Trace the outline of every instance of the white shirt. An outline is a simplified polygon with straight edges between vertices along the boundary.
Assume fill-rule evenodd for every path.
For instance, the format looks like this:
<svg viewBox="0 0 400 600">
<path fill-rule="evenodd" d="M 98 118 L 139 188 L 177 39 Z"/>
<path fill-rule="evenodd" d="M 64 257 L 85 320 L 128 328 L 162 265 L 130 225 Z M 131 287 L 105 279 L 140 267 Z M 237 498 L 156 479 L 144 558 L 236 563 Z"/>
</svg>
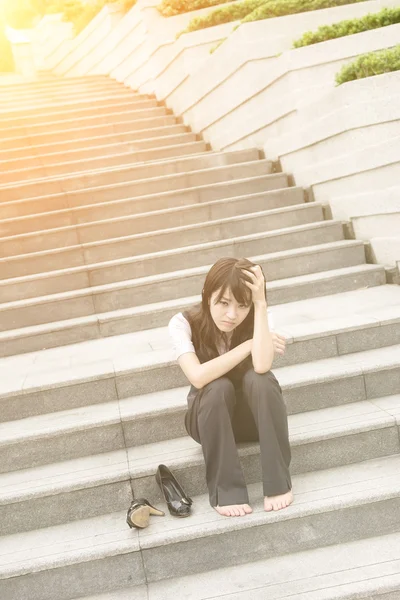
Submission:
<svg viewBox="0 0 400 600">
<path fill-rule="evenodd" d="M 182 313 L 179 313 L 174 315 L 169 322 L 168 327 L 169 334 L 172 341 L 175 353 L 175 358 L 177 359 L 182 355 L 189 352 L 196 352 L 192 340 L 192 331 L 189 323 Z M 269 309 L 267 309 L 269 328 L 272 332 L 274 327 L 273 319 L 270 313 Z"/>
</svg>

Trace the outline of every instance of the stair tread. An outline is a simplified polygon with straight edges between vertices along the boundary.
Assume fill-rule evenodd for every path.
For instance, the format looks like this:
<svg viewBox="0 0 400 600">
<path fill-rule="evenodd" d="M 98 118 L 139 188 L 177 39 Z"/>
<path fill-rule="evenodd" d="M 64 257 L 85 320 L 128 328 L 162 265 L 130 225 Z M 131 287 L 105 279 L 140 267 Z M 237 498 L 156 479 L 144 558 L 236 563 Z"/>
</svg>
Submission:
<svg viewBox="0 0 400 600">
<path fill-rule="evenodd" d="M 102 103 L 106 100 L 123 100 L 133 98 L 126 90 L 120 89 L 115 94 L 115 90 L 104 91 L 94 90 L 90 90 L 95 93 L 90 94 L 84 90 L 70 98 L 69 102 L 65 100 L 62 93 L 54 96 L 34 97 L 27 96 L 22 99 L 15 99 L 12 103 L 12 109 L 9 108 L 10 102 L 0 102 L 0 117 L 5 116 L 11 112 L 14 113 L 17 111 L 22 115 L 26 115 L 29 111 L 43 111 L 49 108 L 78 107 L 89 104 L 95 109 L 98 102 Z"/>
<path fill-rule="evenodd" d="M 21 110 L 21 114 L 11 117 L 8 116 L 7 120 L 1 118 L 3 113 L 0 113 L 0 130 L 4 130 L 12 127 L 14 122 L 21 123 L 21 121 L 31 120 L 35 121 L 33 115 L 25 115 Z M 123 102 L 119 102 L 115 104 L 110 103 L 102 106 L 101 108 L 105 110 L 112 110 L 114 109 L 119 110 L 124 107 L 128 108 L 141 103 L 129 98 L 128 98 Z M 60 116 L 61 117 L 73 114 L 80 111 L 77 109 L 68 109 L 62 110 L 57 110 L 46 113 L 48 117 Z M 148 108 L 158 106 L 156 99 L 143 99 L 142 102 L 147 104 Z M 81 109 L 82 112 L 93 113 L 92 107 L 91 107 Z M 44 118 L 43 118 L 43 124 L 48 121 Z"/>
<path fill-rule="evenodd" d="M 133 477 L 147 476 L 153 472 L 159 462 L 167 461 L 170 466 L 183 468 L 194 462 L 203 464 L 201 448 L 191 437 L 185 436 L 119 450 L 57 462 L 0 474 L 0 504 L 56 493 L 62 490 L 79 489 L 83 486 L 111 480 L 116 481 L 127 477 L 128 473 Z M 178 388 L 165 393 L 153 394 L 53 413 L 0 424 L 1 446 L 46 438 L 108 425 L 125 422 L 178 410 L 183 411 L 186 407 L 186 398 L 189 388 Z M 291 446 L 296 446 L 394 426 L 400 423 L 400 394 L 392 396 L 363 401 L 300 413 L 288 416 Z M 240 444 L 240 455 L 244 456 L 258 452 L 258 443 Z"/>
<path fill-rule="evenodd" d="M 151 600 L 148 594 L 150 590 L 149 585 L 141 585 L 132 588 L 117 590 L 115 590 L 111 593 L 107 593 L 76 598 L 73 600 Z M 168 600 L 165 598 L 161 597 L 161 600 Z M 180 597 L 180 600 L 183 600 L 183 597 Z"/>
<path fill-rule="evenodd" d="M 90 176 L 98 174 L 130 171 L 138 166 L 143 167 L 144 160 L 138 163 L 127 164 L 105 167 L 85 169 L 85 165 L 82 165 L 82 170 L 75 172 L 63 174 L 49 175 L 42 177 L 28 179 L 17 182 L 11 182 L 0 185 L 0 189 L 28 185 L 40 182 L 55 181 L 59 180 L 63 181 L 67 179 L 79 179 L 83 176 Z M 224 152 L 212 151 L 205 151 L 194 155 L 184 155 L 177 160 L 182 161 L 188 161 L 193 158 L 205 155 L 215 157 L 225 154 Z M 145 161 L 146 166 L 150 167 L 155 164 L 175 163 L 177 159 L 168 157 L 166 158 L 156 159 Z M 166 147 L 163 147 L 151 149 L 151 151 L 157 150 L 161 150 Z M 81 161 L 70 161 L 74 163 L 82 164 Z M 124 156 L 128 153 L 120 153 L 120 156 Z M 113 158 L 119 155 L 111 154 Z M 17 170 L 22 172 L 26 169 L 21 169 Z M 63 164 L 69 164 L 66 160 Z M 135 153 L 131 150 L 130 154 Z M 180 147 L 185 144 L 179 144 Z M 51 168 L 50 164 L 47 168 Z M 40 165 L 41 169 L 44 166 Z M 189 136 L 193 134 L 188 133 Z M 33 167 L 28 168 L 28 170 Z"/>
<path fill-rule="evenodd" d="M 9 302 L 0 304 L 0 312 L 12 308 L 16 308 L 76 297 L 91 296 L 95 293 L 100 293 L 151 284 L 159 281 L 179 279 L 183 277 L 207 273 L 211 265 L 196 267 L 132 279 L 88 287 L 75 290 Z M 333 251 L 339 248 L 350 248 L 364 245 L 361 240 L 343 240 L 335 242 L 331 242 L 310 246 L 250 257 L 255 262 L 279 260 L 302 255 L 305 256 L 316 253 Z M 385 268 L 380 265 L 367 264 L 363 263 L 359 265 L 298 276 L 269 281 L 268 286 L 269 290 L 281 288 L 287 286 L 291 286 L 308 281 L 317 281 L 330 276 L 334 276 L 339 270 L 344 273 L 346 269 L 353 269 L 357 272 L 365 270 L 381 270 Z M 35 279 L 35 275 L 28 275 L 27 280 Z M 52 274 L 45 274 L 46 278 Z M 187 248 L 183 248 L 181 251 L 184 252 Z M 1 280 L 0 286 L 4 284 Z"/>
<path fill-rule="evenodd" d="M 254 199 L 272 196 L 282 192 L 297 196 L 300 188 L 275 188 L 275 189 L 243 195 L 233 196 L 229 198 L 220 198 L 212 201 L 175 206 L 108 218 L 106 222 L 115 223 L 139 219 L 145 217 L 154 217 L 160 215 L 170 215 L 174 216 L 178 213 L 197 209 L 223 205 L 227 202 L 239 201 L 245 199 Z M 143 200 L 149 200 L 166 194 L 170 196 L 171 192 L 161 192 L 157 194 L 151 194 L 130 199 L 130 198 L 86 205 L 69 209 L 60 209 L 56 211 L 39 213 L 15 218 L 3 219 L 2 222 L 34 219 L 59 213 L 64 214 L 77 213 L 104 207 L 108 208 L 122 204 Z M 0 238 L 0 242 L 15 240 L 27 239 L 42 234 L 86 228 L 103 224 L 104 220 L 83 222 L 72 225 L 67 225 L 25 233 L 16 234 Z M 81 243 L 82 247 L 92 247 L 96 245 L 123 241 L 139 235 L 144 236 L 154 234 L 157 230 L 150 230 L 143 233 L 127 235 Z M 280 208 L 268 209 L 268 211 L 283 211 L 301 207 L 310 210 L 319 204 L 315 203 L 310 207 L 305 201 L 297 204 L 290 204 Z M 39 254 L 47 252 L 60 252 L 65 248 L 54 248 L 56 249 L 32 252 L 27 254 Z M 194 227 L 197 223 L 188 224 L 178 227 Z M 207 186 L 201 188 L 214 187 L 221 184 L 211 184 Z M 12 260 L 21 254 L 9 257 Z M 242 218 L 241 214 L 235 218 Z M 183 192 L 179 189 L 176 193 Z M 235 180 L 234 183 L 242 181 Z M 0 260 L 5 260 L 3 256 Z"/>
<path fill-rule="evenodd" d="M 386 592 L 397 592 L 400 588 L 400 532 L 364 539 L 253 562 L 214 570 L 203 573 L 149 583 L 147 589 L 141 586 L 74 600 L 177 600 L 215 600 L 222 597 L 226 600 L 289 600 L 355 600 L 369 594 L 377 593 L 376 599 Z"/>
<path fill-rule="evenodd" d="M 114 142 L 110 144 L 105 143 L 111 138 L 117 137 L 121 140 L 122 136 L 132 136 L 140 132 L 131 132 L 124 134 L 118 134 L 114 133 L 105 135 L 90 136 L 82 139 L 89 145 L 67 150 L 60 150 L 42 154 L 35 153 L 24 157 L 17 157 L 22 160 L 36 158 L 39 156 L 44 157 L 59 155 L 63 157 L 74 152 L 91 149 L 93 140 L 101 140 L 105 142 L 101 147 L 112 145 L 117 145 L 127 143 L 127 141 Z M 190 133 L 185 126 L 178 124 L 151 128 L 140 131 L 153 132 L 157 132 L 159 135 L 146 138 L 140 138 L 134 137 L 133 140 L 128 140 L 128 144 L 133 141 L 156 140 L 161 138 L 172 137 L 186 133 Z M 44 148 L 57 146 L 58 147 L 67 144 L 71 145 L 75 140 L 70 141 L 62 141 L 50 143 L 39 144 L 35 144 L 35 148 L 38 152 Z M 12 160 L 12 153 L 20 150 L 23 146 L 21 148 L 5 150 L 0 150 L 0 164 Z M 180 128 L 185 127 L 185 132 L 178 134 L 174 134 L 162 135 L 165 129 L 171 129 L 171 127 Z M 27 148 L 32 151 L 32 146 L 28 145 Z M 1 156 L 5 156 L 8 158 L 2 159 Z M 99 146 L 93 146 L 97 148 Z"/>
<path fill-rule="evenodd" d="M 130 337 L 138 350 L 127 355 L 126 350 L 117 355 L 103 354 L 102 348 L 118 347 L 119 342 L 112 338 L 104 338 L 100 340 L 93 340 L 76 345 L 81 349 L 80 358 L 75 357 L 77 363 L 71 370 L 71 361 L 68 354 L 70 346 L 46 350 L 41 359 L 50 363 L 50 370 L 42 372 L 35 363 L 38 353 L 33 353 L 0 359 L 0 368 L 3 367 L 4 375 L 0 385 L 0 395 L 18 393 L 22 390 L 58 385 L 66 381 L 82 381 L 97 377 L 107 377 L 117 375 L 127 371 L 147 369 L 174 361 L 173 350 L 169 347 L 155 345 L 156 349 L 152 349 L 148 341 L 148 331 L 127 335 L 123 338 L 125 343 Z M 318 375 L 330 380 L 339 377 L 344 364 L 346 369 L 355 373 L 365 372 L 368 363 L 368 370 L 372 370 L 375 362 L 377 367 L 381 368 L 396 364 L 400 359 L 398 350 L 399 346 L 391 346 L 382 348 L 360 352 L 350 355 L 343 355 L 315 362 Z M 309 374 L 303 363 L 279 368 L 283 376 L 287 373 L 290 381 L 298 382 L 309 378 Z M 389 319 L 393 320 L 393 314 L 390 308 Z M 84 353 L 91 347 L 86 360 Z M 96 346 L 100 349 L 101 353 L 95 352 Z M 64 363 L 59 359 L 64 355 Z M 137 343 L 141 338 L 142 344 Z"/>
<path fill-rule="evenodd" d="M 311 231 L 317 228 L 329 227 L 335 224 L 340 224 L 340 221 L 326 221 L 322 220 L 300 225 L 294 225 L 246 235 L 230 237 L 226 239 L 195 243 L 177 248 L 173 248 L 126 257 L 122 257 L 105 261 L 93 262 L 77 266 L 36 273 L 4 279 L 0 279 L 0 286 L 27 281 L 39 280 L 64 274 L 70 274 L 90 271 L 112 266 L 135 263 L 154 258 L 185 254 L 210 248 L 215 248 L 231 244 L 274 237 L 280 234 L 293 233 L 301 231 Z M 177 232 L 177 235 L 182 232 L 220 224 L 224 225 L 247 219 L 257 219 L 266 215 L 283 214 L 310 209 L 306 203 L 283 208 L 257 212 L 185 225 L 178 227 L 169 227 L 162 230 L 137 234 L 138 238 L 153 235 Z M 330 245 L 331 248 L 340 247 L 352 247 L 364 245 L 361 240 L 348 240 L 344 239 L 311 246 L 301 247 L 269 253 L 271 260 L 284 256 L 292 256 L 297 253 L 301 253 L 305 249 L 319 246 L 324 247 Z"/>
<path fill-rule="evenodd" d="M 167 183 L 175 180 L 187 177 L 211 174 L 227 171 L 227 179 L 215 183 L 228 183 L 245 179 L 251 180 L 254 176 L 241 176 L 231 177 L 231 173 L 244 168 L 258 166 L 262 169 L 266 169 L 265 173 L 254 177 L 255 179 L 269 175 L 271 179 L 282 177 L 283 173 L 271 173 L 267 170 L 271 167 L 271 161 L 258 159 L 256 160 L 248 160 L 232 164 L 227 164 L 207 167 L 200 169 L 185 171 L 163 175 L 158 175 L 147 177 L 142 177 L 128 181 L 119 182 L 96 186 L 88 187 L 37 196 L 25 197 L 24 198 L 10 201 L 7 203 L 20 203 L 38 199 L 49 198 L 53 198 L 78 195 L 84 193 L 95 193 L 96 191 L 117 188 L 123 188 L 130 185 L 138 185 L 142 183 L 158 181 Z M 132 166 L 132 171 L 142 169 L 148 166 L 147 163 Z M 177 189 L 184 189 L 203 186 L 189 184 L 184 188 Z M 6 184 L 5 189 L 19 187 Z M 192 160 L 192 156 L 188 156 L 188 163 Z M 24 181 L 20 186 L 24 187 Z M 100 205 L 95 202 L 95 206 Z M 136 196 L 131 197 L 136 199 Z"/>
<path fill-rule="evenodd" d="M 20 254 L 6 258 L 0 258 L 0 264 L 9 261 L 15 261 L 30 257 L 31 258 L 39 257 L 48 255 L 59 254 L 80 248 L 92 248 L 103 245 L 107 245 L 118 242 L 131 240 L 138 236 L 148 235 L 155 232 L 154 230 L 144 233 L 134 234 L 117 238 L 109 238 L 105 240 L 101 240 L 96 242 L 87 242 L 77 245 L 66 246 L 62 248 L 56 248 L 49 250 L 39 250 L 35 252 Z M 330 227 L 342 221 L 331 219 L 327 220 L 311 222 L 300 225 L 294 225 L 290 227 L 284 227 L 283 228 L 267 231 L 263 234 L 268 237 L 276 234 L 276 232 L 291 230 L 300 231 L 304 229 L 311 229 L 323 227 Z M 151 212 L 151 215 L 164 215 L 167 217 L 170 215 L 175 215 L 178 209 L 174 208 Z M 181 227 L 195 227 L 199 222 L 195 222 L 173 228 L 181 231 Z M 297 209 L 304 205 L 301 204 L 289 204 L 286 208 Z M 216 204 L 220 206 L 221 202 L 218 200 L 213 202 L 207 203 L 206 207 Z M 142 213 L 136 216 L 142 218 L 150 213 Z M 193 204 L 187 207 L 196 210 L 197 206 Z M 253 213 L 247 213 L 248 217 L 258 211 L 256 211 Z M 235 197 L 235 200 L 240 200 L 242 197 Z M 268 209 L 269 214 L 270 212 L 277 209 Z M 226 217 L 227 220 L 232 217 Z M 166 230 L 157 230 L 161 232 Z M 222 200 L 222 203 L 226 201 Z M 262 235 L 258 233 L 256 235 Z"/>
<path fill-rule="evenodd" d="M 67 174 L 58 174 L 53 176 L 41 177 L 36 179 L 26 180 L 16 183 L 8 183 L 0 185 L 0 189 L 15 187 L 19 187 L 39 182 L 42 183 L 48 181 L 61 181 L 77 179 L 81 180 L 82 176 L 87 177 L 97 174 L 134 171 L 138 168 L 143 168 L 144 162 L 128 165 L 122 165 L 85 170 L 84 168 L 79 172 Z M 193 158 L 203 158 L 203 156 L 215 158 L 226 156 L 237 156 L 240 160 L 236 163 L 232 163 L 232 165 L 239 164 L 250 161 L 242 159 L 241 156 L 245 157 L 252 154 L 253 150 L 251 149 L 245 151 L 233 151 L 229 152 L 215 151 L 209 151 L 200 153 L 196 156 L 190 155 L 184 155 L 177 160 L 183 163 L 189 163 L 193 161 Z M 169 158 L 150 160 L 145 162 L 145 166 L 150 168 L 154 165 L 176 164 L 177 158 Z M 188 135 L 193 135 L 189 133 Z"/>
<path fill-rule="evenodd" d="M 51 120 L 53 115 L 50 113 L 46 123 L 40 123 L 16 125 L 11 128 L 0 129 L 4 136 L 9 129 L 13 129 L 14 133 L 19 133 L 14 130 L 19 130 L 26 135 L 26 130 L 28 130 L 30 135 L 36 135 L 35 129 L 36 130 L 41 127 L 48 127 L 48 131 L 45 133 L 50 133 L 53 127 L 58 125 L 63 126 L 69 123 L 75 123 L 79 124 L 80 120 L 83 123 L 91 123 L 91 119 L 99 119 L 99 114 L 94 114 L 78 117 L 64 118 L 60 118 L 56 120 Z M 156 116 L 167 115 L 165 107 L 161 106 L 153 106 L 146 108 L 138 108 L 122 110 L 118 110 L 121 107 L 117 106 L 117 110 L 111 110 L 109 113 L 102 113 L 100 116 L 106 118 L 107 116 L 112 117 L 120 115 L 121 117 L 136 115 L 140 118 L 142 112 L 154 111 Z M 118 121 L 108 121 L 114 123 L 120 122 Z M 133 121 L 135 119 L 129 119 Z"/>
<path fill-rule="evenodd" d="M 341 221 L 318 221 L 321 203 L 286 204 L 310 199 L 285 173 L 272 173 L 271 160 L 242 157 L 252 149 L 210 152 L 203 143 L 202 150 L 176 132 L 189 129 L 152 95 L 141 95 L 107 76 L 42 79 L 36 85 L 5 88 L 0 106 L 0 130 L 5 140 L 0 162 L 12 180 L 0 185 L 1 204 L 7 213 L 0 242 L 3 255 L 20 251 L 20 255 L 0 259 L 8 279 L 0 280 L 2 327 L 19 327 L 0 333 L 3 354 L 104 335 L 89 341 L 0 358 L 0 404 L 4 411 L 0 425 L 0 456 L 4 458 L 0 475 L 0 506 L 6 518 L 0 541 L 0 577 L 9 595 L 62 595 L 82 600 L 258 600 L 354 600 L 400 590 L 400 538 L 397 515 L 400 504 L 400 393 L 396 386 L 400 372 L 400 286 L 386 284 L 384 264 L 366 264 L 363 239 L 345 239 Z M 203 479 L 204 461 L 201 446 L 184 432 L 183 419 L 189 387 L 176 362 L 166 326 L 114 336 L 118 332 L 167 322 L 167 317 L 200 300 L 199 296 L 142 304 L 194 291 L 223 247 L 238 242 L 255 261 L 269 266 L 273 330 L 285 336 L 292 353 L 272 368 L 287 399 L 295 502 L 284 511 L 264 512 L 258 443 L 239 444 L 239 456 L 250 469 L 248 490 L 254 513 L 244 518 L 226 519 L 211 508 Z M 153 477 L 161 461 L 186 478 L 185 490 L 194 500 L 191 518 L 178 520 L 168 513 Z M 167 516 L 152 517 L 149 529 L 129 529 L 125 520 L 130 498 L 148 493 Z M 285 207 L 226 218 L 225 203 L 241 198 L 228 213 L 233 214 L 257 194 L 248 210 L 266 207 L 260 200 L 271 187 L 276 196 L 267 205 L 285 202 Z M 253 234 L 271 225 L 269 215 L 314 208 L 316 212 L 294 213 L 285 222 L 312 222 Z M 211 208 L 182 215 L 188 201 Z M 327 292 L 331 295 L 280 304 L 275 303 Z M 201 221 L 163 230 L 164 224 Z M 212 241 L 220 223 L 221 240 Z M 228 198 L 249 189 L 253 194 Z M 138 104 L 149 99 L 153 107 Z M 307 170 L 294 176 L 299 182 Z M 151 262 L 162 257 L 162 266 Z"/>
<path fill-rule="evenodd" d="M 110 144 L 102 147 L 105 149 L 104 154 L 95 154 L 91 159 L 84 159 L 90 162 L 111 160 L 111 162 L 117 159 L 127 159 L 118 165 L 110 167 L 97 167 L 85 168 L 82 164 L 82 158 L 71 160 L 65 160 L 48 164 L 30 165 L 18 168 L 7 168 L 7 175 L 23 176 L 27 171 L 38 170 L 49 170 L 79 165 L 81 169 L 68 171 L 66 175 L 77 175 L 91 173 L 101 173 L 108 169 L 112 170 L 124 167 L 131 168 L 131 167 L 144 162 L 162 162 L 169 159 L 169 155 L 165 158 L 149 159 L 143 158 L 139 161 L 134 159 L 136 155 L 143 155 L 177 149 L 184 149 L 189 150 L 189 147 L 195 146 L 199 148 L 198 152 L 194 153 L 187 153 L 191 156 L 199 156 L 209 151 L 205 149 L 205 142 L 201 140 L 196 140 L 192 134 L 188 133 L 183 133 L 165 137 L 177 138 L 177 136 L 181 137 L 186 135 L 190 140 L 176 144 L 171 138 L 171 144 L 145 148 L 138 148 L 131 150 L 120 147 L 120 152 L 116 153 L 107 154 L 107 149 L 111 147 L 119 146 L 119 144 Z M 51 180 L 62 176 L 62 172 L 54 175 L 49 175 L 20 180 L 21 181 L 37 183 L 44 179 Z M 2 163 L 8 163 L 20 160 L 21 164 L 26 163 L 25 158 L 20 158 L 9 161 L 0 161 L 0 168 Z M 57 154 L 62 154 L 64 159 L 68 158 L 68 150 L 64 153 L 54 153 Z M 82 152 L 87 152 L 89 149 L 83 147 Z M 28 157 L 29 161 L 36 157 Z M 200 150 L 201 145 L 204 149 Z M 14 183 L 19 180 L 17 178 Z M 13 183 L 11 179 L 9 183 Z M 132 158 L 131 162 L 128 160 Z"/>
<path fill-rule="evenodd" d="M 273 306 L 274 322 L 277 315 L 277 323 L 276 328 L 290 340 L 294 335 L 298 339 L 308 339 L 327 332 L 334 332 L 361 327 L 374 321 L 378 324 L 397 322 L 400 308 L 399 294 L 400 288 L 395 285 L 386 284 L 375 288 L 366 288 L 336 294 L 277 305 Z M 59 330 L 90 323 L 104 322 L 133 315 L 169 308 L 180 312 L 183 308 L 196 303 L 200 297 L 194 296 L 169 301 L 92 315 L 56 322 L 0 332 L 0 341 L 20 336 L 37 335 L 47 332 Z M 102 338 L 65 346 L 65 353 L 68 354 L 69 348 L 76 349 L 80 348 L 85 352 L 85 347 L 112 347 L 117 339 L 144 340 L 144 335 L 148 341 L 152 336 L 147 329 L 143 332 L 137 332 Z M 322 321 L 315 318 L 318 302 L 322 302 L 325 317 Z M 349 305 L 353 300 L 360 303 L 358 307 L 351 306 L 352 310 L 347 316 Z M 336 304 L 341 307 L 339 315 L 334 308 Z M 326 328 L 327 317 L 332 328 Z M 29 354 L 37 355 L 41 350 Z M 46 353 L 53 350 L 43 349 Z M 163 343 L 168 343 L 167 337 Z M 59 352 L 60 348 L 52 351 Z M 6 360 L 13 360 L 12 356 Z M 287 318 L 290 313 L 290 322 Z"/>
<path fill-rule="evenodd" d="M 125 522 L 126 511 L 108 514 L 93 518 L 27 532 L 0 537 L 0 577 L 6 578 L 72 564 L 122 553 L 137 552 L 152 548 L 188 541 L 250 528 L 269 523 L 280 522 L 346 508 L 355 508 L 361 505 L 400 497 L 400 456 L 396 455 L 295 476 L 292 481 L 296 501 L 285 510 L 267 513 L 263 510 L 260 483 L 247 486 L 254 512 L 242 519 L 225 519 L 218 515 L 209 505 L 208 495 L 195 496 L 191 518 L 179 521 L 167 513 L 165 517 L 152 519 L 151 527 L 138 531 L 129 529 Z"/>
<path fill-rule="evenodd" d="M 85 133 L 104 127 L 104 124 L 89 124 L 84 127 L 80 127 L 65 129 L 52 130 L 45 133 L 36 133 L 29 136 L 31 140 L 37 148 L 37 142 L 34 138 L 39 138 L 45 136 L 53 136 L 67 134 L 73 134 L 80 130 Z M 148 121 L 152 121 L 154 122 L 159 121 L 160 125 L 164 119 L 171 121 L 171 124 L 176 124 L 176 120 L 174 116 L 169 114 L 152 118 L 147 117 L 139 119 L 133 122 L 128 120 L 126 121 L 120 121 L 109 124 L 113 126 L 117 125 L 120 127 L 126 125 L 132 127 L 132 123 L 139 124 Z M 10 142 L 17 142 L 19 139 L 22 143 L 26 141 L 26 135 L 16 135 L 18 136 L 3 137 L 3 143 Z M 95 105 L 95 99 L 92 99 L 92 100 Z M 30 105 L 25 108 L 29 109 Z M 100 95 L 99 99 L 103 99 Z M 73 140 L 72 136 L 70 141 Z M 0 112 L 1 114 L 1 107 Z"/>
<path fill-rule="evenodd" d="M 103 201 L 97 201 L 87 204 L 81 204 L 72 208 L 82 210 L 87 210 L 101 209 L 103 206 L 110 207 L 114 204 L 130 202 L 136 203 L 145 200 L 147 201 L 163 199 L 167 202 L 169 198 L 173 198 L 178 195 L 199 192 L 211 190 L 220 190 L 232 186 L 240 186 L 244 183 L 249 183 L 254 182 L 261 183 L 272 182 L 276 179 L 286 178 L 285 174 L 264 174 L 260 176 L 255 176 L 214 182 L 201 185 L 193 185 L 189 188 L 185 187 L 171 190 L 165 190 L 123 198 L 118 198 L 113 200 Z M 32 232 L 14 235 L 0 238 L 2 241 L 11 239 L 38 235 L 36 231 Z M 83 223 L 75 225 L 55 228 L 49 231 L 58 231 L 73 227 L 77 228 L 82 227 L 87 227 L 89 224 Z M 138 214 L 133 212 L 132 215 L 114 217 L 107 219 L 112 222 L 122 221 Z M 44 197 L 47 199 L 54 196 L 59 197 L 63 199 L 76 192 L 66 192 Z M 284 186 L 265 190 L 264 192 L 291 189 Z M 22 202 L 23 204 L 26 200 L 15 200 L 6 204 L 18 206 Z M 27 202 L 41 200 L 41 198 L 27 198 Z M 141 185 L 148 180 L 140 180 Z M 88 189 L 84 189 L 84 193 L 91 191 Z M 36 213 L 39 217 L 44 213 Z M 178 203 L 173 206 L 178 206 L 182 208 Z M 196 175 L 200 172 L 194 172 Z M 98 224 L 103 221 L 97 221 Z M 200 200 L 197 204 L 201 204 Z"/>
</svg>

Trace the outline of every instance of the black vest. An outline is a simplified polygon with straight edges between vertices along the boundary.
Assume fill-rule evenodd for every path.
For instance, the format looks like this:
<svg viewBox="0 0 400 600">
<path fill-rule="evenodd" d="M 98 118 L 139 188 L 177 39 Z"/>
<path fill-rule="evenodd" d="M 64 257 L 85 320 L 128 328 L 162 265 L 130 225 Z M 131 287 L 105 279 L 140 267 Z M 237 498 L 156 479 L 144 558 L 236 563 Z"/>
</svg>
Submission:
<svg viewBox="0 0 400 600">
<path fill-rule="evenodd" d="M 227 377 L 235 384 L 239 383 L 245 372 L 251 368 L 252 368 L 252 359 L 251 355 L 247 357 L 235 367 L 225 375 Z M 189 323 L 190 325 L 189 316 L 189 311 L 183 311 L 182 314 Z M 195 348 L 198 357 L 201 363 L 206 362 L 197 352 L 197 349 Z"/>
</svg>

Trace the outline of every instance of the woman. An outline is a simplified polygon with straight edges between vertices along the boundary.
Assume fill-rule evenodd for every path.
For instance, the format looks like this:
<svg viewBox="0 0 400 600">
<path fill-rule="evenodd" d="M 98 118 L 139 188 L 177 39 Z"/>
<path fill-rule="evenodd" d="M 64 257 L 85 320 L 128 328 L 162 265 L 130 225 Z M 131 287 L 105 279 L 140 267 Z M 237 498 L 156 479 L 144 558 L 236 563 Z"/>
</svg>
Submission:
<svg viewBox="0 0 400 600">
<path fill-rule="evenodd" d="M 169 323 L 169 330 L 180 366 L 191 384 L 185 421 L 187 433 L 202 446 L 206 469 L 206 477 L 211 506 L 222 516 L 243 516 L 252 512 L 235 442 L 260 441 L 265 511 L 279 510 L 289 505 L 293 500 L 289 467 L 291 457 L 286 410 L 279 383 L 270 370 L 275 350 L 282 355 L 285 347 L 285 339 L 270 332 L 268 320 L 265 281 L 261 267 L 246 259 L 222 258 L 215 263 L 206 276 L 201 304 L 174 316 Z"/>
</svg>

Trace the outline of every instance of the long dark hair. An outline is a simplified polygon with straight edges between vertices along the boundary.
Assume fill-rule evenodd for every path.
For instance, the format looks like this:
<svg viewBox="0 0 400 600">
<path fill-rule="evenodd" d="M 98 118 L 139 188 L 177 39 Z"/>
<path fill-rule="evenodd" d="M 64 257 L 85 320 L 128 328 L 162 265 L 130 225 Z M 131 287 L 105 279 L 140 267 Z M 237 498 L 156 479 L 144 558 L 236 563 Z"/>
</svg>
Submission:
<svg viewBox="0 0 400 600">
<path fill-rule="evenodd" d="M 253 337 L 254 327 L 254 306 L 252 302 L 252 291 L 245 285 L 244 281 L 252 282 L 241 269 L 247 269 L 256 265 L 245 258 L 238 259 L 229 257 L 219 259 L 211 268 L 206 277 L 203 290 L 201 303 L 184 312 L 191 327 L 192 333 L 192 341 L 201 364 L 218 356 L 217 343 L 225 336 L 216 326 L 211 316 L 209 302 L 213 293 L 220 290 L 216 300 L 220 301 L 228 287 L 238 303 L 252 307 L 244 320 L 233 332 L 230 349 Z"/>
</svg>

